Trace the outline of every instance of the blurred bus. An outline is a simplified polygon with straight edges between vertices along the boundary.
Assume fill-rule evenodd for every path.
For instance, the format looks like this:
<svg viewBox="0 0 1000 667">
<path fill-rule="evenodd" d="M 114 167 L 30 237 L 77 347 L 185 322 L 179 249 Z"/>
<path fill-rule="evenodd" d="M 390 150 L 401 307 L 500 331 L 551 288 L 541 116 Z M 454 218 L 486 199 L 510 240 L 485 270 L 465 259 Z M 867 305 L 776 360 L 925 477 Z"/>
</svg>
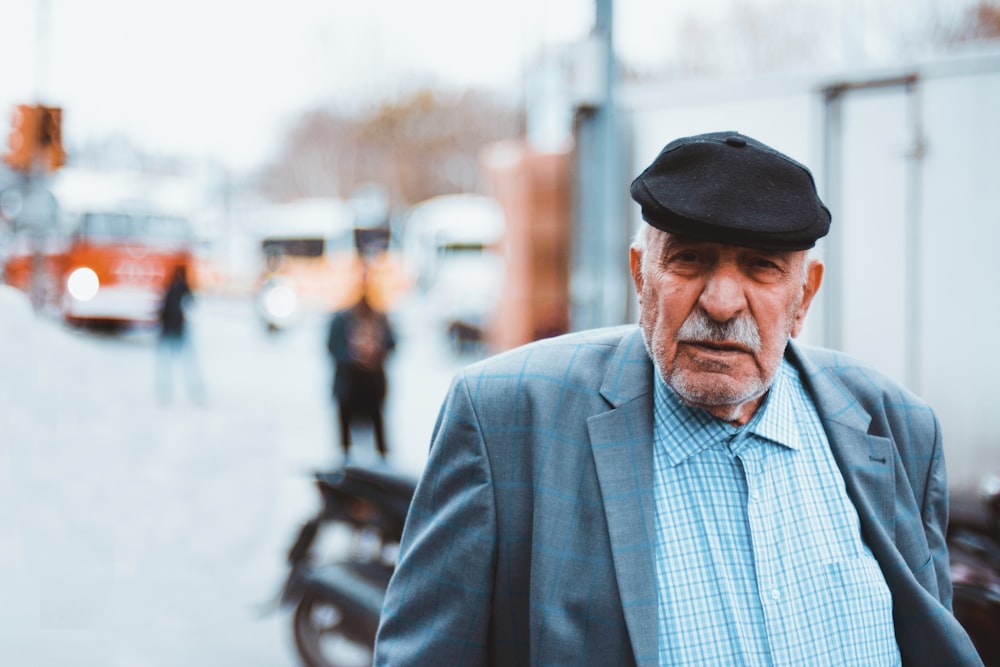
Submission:
<svg viewBox="0 0 1000 667">
<path fill-rule="evenodd" d="M 159 303 L 176 266 L 190 268 L 194 243 L 191 225 L 187 219 L 150 210 L 133 210 L 117 208 L 86 210 L 70 218 L 68 230 L 39 239 L 26 236 L 13 248 L 6 261 L 4 275 L 6 282 L 31 294 L 45 307 L 57 309 L 66 322 L 72 324 L 155 324 L 158 320 Z"/>
<path fill-rule="evenodd" d="M 253 223 L 259 238 L 260 270 L 257 292 L 258 311 L 269 331 L 290 327 L 304 315 L 330 312 L 350 306 L 360 295 L 362 274 L 366 269 L 373 306 L 384 311 L 390 311 L 409 288 L 409 282 L 391 238 L 389 226 L 360 227 L 355 224 L 355 213 L 351 203 L 343 200 L 318 198 L 271 206 L 260 211 Z"/>
</svg>

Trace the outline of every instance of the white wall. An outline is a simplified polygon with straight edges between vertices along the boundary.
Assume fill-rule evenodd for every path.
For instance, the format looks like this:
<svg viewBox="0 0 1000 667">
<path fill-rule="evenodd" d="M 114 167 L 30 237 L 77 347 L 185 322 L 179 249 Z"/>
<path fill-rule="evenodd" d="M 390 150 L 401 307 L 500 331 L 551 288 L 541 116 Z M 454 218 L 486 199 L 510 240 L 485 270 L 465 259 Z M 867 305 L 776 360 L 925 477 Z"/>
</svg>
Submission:
<svg viewBox="0 0 1000 667">
<path fill-rule="evenodd" d="M 735 82 L 625 91 L 622 114 L 631 123 L 632 154 L 629 173 L 638 174 L 668 141 L 683 135 L 720 130 L 736 130 L 762 140 L 809 166 L 834 217 L 831 236 L 816 249 L 828 262 L 826 281 L 800 340 L 810 344 L 830 344 L 870 362 L 929 401 L 942 421 L 952 488 L 969 488 L 987 471 L 1000 470 L 1000 439 L 990 415 L 997 404 L 1000 352 L 995 343 L 1000 326 L 1000 260 L 1000 99 L 1000 53 L 993 52 L 942 62 L 918 64 L 877 72 L 851 72 L 835 77 Z M 850 86 L 840 97 L 839 123 L 830 122 L 825 110 L 823 87 L 830 83 L 869 83 L 915 73 L 915 85 Z M 632 229 L 640 222 L 638 207 L 633 205 Z M 838 152 L 841 162 L 829 161 Z"/>
</svg>

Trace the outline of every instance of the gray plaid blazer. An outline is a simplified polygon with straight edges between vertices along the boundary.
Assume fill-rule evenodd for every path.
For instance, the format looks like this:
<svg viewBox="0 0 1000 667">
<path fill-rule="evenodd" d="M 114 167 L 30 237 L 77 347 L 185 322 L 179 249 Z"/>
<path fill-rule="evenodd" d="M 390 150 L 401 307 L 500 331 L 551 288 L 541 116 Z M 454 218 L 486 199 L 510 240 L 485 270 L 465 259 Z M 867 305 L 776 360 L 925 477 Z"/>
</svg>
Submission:
<svg viewBox="0 0 1000 667">
<path fill-rule="evenodd" d="M 397 569 L 389 586 L 376 645 L 375 665 L 448 667 L 471 665 L 656 665 L 658 648 L 653 526 L 652 369 L 639 329 L 633 325 L 576 333 L 527 345 L 471 366 L 456 377 L 435 425 L 428 462 L 409 513 Z M 950 613 L 951 591 L 944 534 L 947 518 L 947 491 L 939 425 L 930 407 L 879 373 L 835 352 L 801 348 L 793 343 L 786 354 L 799 369 L 818 409 L 851 498 L 859 514 L 864 538 L 878 561 L 891 590 L 897 638 L 905 666 L 982 665 L 969 639 Z"/>
</svg>

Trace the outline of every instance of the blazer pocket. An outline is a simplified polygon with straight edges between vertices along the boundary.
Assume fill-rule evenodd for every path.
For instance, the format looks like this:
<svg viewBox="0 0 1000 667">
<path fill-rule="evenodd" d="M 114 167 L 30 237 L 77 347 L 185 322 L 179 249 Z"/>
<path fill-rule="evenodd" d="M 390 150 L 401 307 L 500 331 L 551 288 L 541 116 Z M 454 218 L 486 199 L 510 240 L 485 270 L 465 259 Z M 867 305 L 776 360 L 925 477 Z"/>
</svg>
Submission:
<svg viewBox="0 0 1000 667">
<path fill-rule="evenodd" d="M 917 575 L 931 565 L 933 560 L 927 541 L 926 535 L 922 524 L 918 522 L 915 526 L 911 524 L 907 526 L 897 526 L 896 535 L 896 548 L 911 571 Z M 908 529 L 900 530 L 900 527 L 904 527 Z"/>
<path fill-rule="evenodd" d="M 933 557 L 928 553 L 928 554 L 925 560 L 914 572 L 920 572 L 931 566 L 933 563 Z"/>
</svg>

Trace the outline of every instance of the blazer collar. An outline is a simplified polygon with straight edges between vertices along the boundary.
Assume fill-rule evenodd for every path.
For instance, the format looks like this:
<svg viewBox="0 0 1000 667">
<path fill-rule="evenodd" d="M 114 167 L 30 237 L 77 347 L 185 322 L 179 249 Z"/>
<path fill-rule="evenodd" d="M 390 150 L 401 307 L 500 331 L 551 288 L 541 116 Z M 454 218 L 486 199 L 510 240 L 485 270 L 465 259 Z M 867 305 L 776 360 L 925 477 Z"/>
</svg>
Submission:
<svg viewBox="0 0 1000 667">
<path fill-rule="evenodd" d="M 623 335 L 607 368 L 600 392 L 612 407 L 618 407 L 644 395 L 652 395 L 653 366 L 647 351 L 641 332 L 638 327 L 625 328 Z"/>
<path fill-rule="evenodd" d="M 846 379 L 860 371 L 854 364 L 837 364 L 834 352 L 834 362 L 823 366 L 813 361 L 805 350 L 790 341 L 786 355 L 799 369 L 805 386 L 813 398 L 836 462 L 844 479 L 848 494 L 858 512 L 863 533 L 874 550 L 873 538 L 876 534 L 892 536 L 895 526 L 895 460 L 894 445 L 890 439 L 869 433 L 872 422 L 872 414 L 859 399 L 859 391 L 849 389 Z"/>
<path fill-rule="evenodd" d="M 853 430 L 866 433 L 873 417 L 861 406 L 856 397 L 836 375 L 837 371 L 846 371 L 849 367 L 826 366 L 822 367 L 813 361 L 808 355 L 805 348 L 801 347 L 791 340 L 786 350 L 786 356 L 799 371 L 803 381 L 813 398 L 825 423 L 836 423 Z"/>
</svg>

